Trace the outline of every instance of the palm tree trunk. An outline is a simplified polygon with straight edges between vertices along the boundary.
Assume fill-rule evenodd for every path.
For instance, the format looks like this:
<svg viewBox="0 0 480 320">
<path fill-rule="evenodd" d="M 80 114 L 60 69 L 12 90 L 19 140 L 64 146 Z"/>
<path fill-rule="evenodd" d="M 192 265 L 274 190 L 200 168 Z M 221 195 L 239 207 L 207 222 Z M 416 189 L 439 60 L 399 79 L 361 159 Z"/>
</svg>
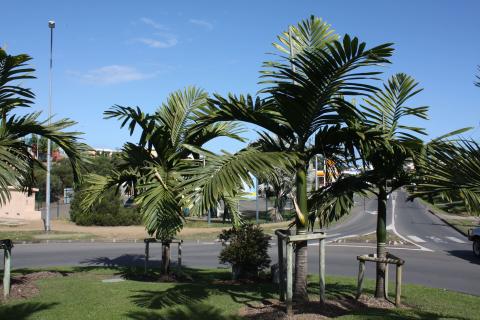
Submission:
<svg viewBox="0 0 480 320">
<path fill-rule="evenodd" d="M 307 287 L 308 263 L 308 254 L 307 241 L 300 242 L 296 242 L 295 251 L 295 272 L 293 294 L 293 299 L 296 301 L 308 301 Z M 296 177 L 297 199 L 298 206 L 301 212 L 305 215 L 308 213 L 307 198 L 306 168 L 303 166 L 297 169 Z M 306 234 L 306 225 L 305 221 L 301 221 L 297 215 L 296 222 L 296 234 Z"/>
<path fill-rule="evenodd" d="M 170 270 L 170 241 L 165 241 L 167 242 L 162 242 L 162 251 L 161 270 L 161 274 L 164 275 L 168 274 Z"/>
<path fill-rule="evenodd" d="M 386 248 L 387 234 L 386 225 L 387 203 L 387 196 L 386 187 L 384 183 L 380 183 L 378 186 L 378 199 L 377 222 L 377 228 L 376 232 L 377 238 L 377 257 L 382 258 L 386 258 Z M 384 284 L 385 286 L 385 264 L 377 262 L 376 275 L 376 283 L 375 298 L 385 298 Z"/>
</svg>

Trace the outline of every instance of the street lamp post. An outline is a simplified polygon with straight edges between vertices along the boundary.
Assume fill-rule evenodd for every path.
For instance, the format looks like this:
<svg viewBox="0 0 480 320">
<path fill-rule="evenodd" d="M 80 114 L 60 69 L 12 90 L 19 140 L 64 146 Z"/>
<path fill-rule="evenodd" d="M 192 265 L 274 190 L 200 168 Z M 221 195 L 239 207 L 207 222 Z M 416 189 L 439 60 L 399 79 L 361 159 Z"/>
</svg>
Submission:
<svg viewBox="0 0 480 320">
<path fill-rule="evenodd" d="M 45 231 L 48 232 L 51 230 L 50 217 L 50 202 L 51 190 L 50 186 L 51 162 L 51 141 L 52 140 L 48 139 L 47 144 L 47 164 L 46 187 L 46 208 L 45 227 Z M 48 121 L 49 125 L 51 123 L 52 109 L 52 78 L 53 56 L 53 30 L 55 27 L 55 21 L 51 20 L 48 23 L 50 31 L 50 54 L 49 77 L 49 100 Z"/>
</svg>

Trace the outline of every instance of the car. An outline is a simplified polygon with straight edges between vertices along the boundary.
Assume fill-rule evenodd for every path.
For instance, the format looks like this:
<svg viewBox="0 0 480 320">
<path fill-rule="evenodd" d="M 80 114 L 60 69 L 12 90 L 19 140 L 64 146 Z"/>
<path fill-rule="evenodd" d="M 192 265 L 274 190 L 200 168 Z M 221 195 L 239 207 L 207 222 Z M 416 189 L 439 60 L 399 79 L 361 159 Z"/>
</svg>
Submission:
<svg viewBox="0 0 480 320">
<path fill-rule="evenodd" d="M 480 227 L 478 227 L 476 228 L 470 229 L 468 233 L 468 239 L 471 241 L 473 241 L 473 254 L 480 258 Z"/>
</svg>

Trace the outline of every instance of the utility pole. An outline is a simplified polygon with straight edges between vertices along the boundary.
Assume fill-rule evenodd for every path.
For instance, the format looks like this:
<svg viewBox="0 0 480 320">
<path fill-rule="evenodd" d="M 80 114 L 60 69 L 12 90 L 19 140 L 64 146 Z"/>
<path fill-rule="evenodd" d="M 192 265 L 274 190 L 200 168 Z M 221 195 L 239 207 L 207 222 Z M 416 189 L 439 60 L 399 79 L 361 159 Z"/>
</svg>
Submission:
<svg viewBox="0 0 480 320">
<path fill-rule="evenodd" d="M 51 183 L 50 179 L 51 171 L 51 141 L 52 140 L 48 139 L 47 144 L 47 164 L 46 187 L 46 208 L 45 227 L 45 231 L 47 232 L 51 231 L 50 216 L 50 201 L 51 191 L 50 187 Z M 49 126 L 51 124 L 52 108 L 52 78 L 53 56 L 53 30 L 55 27 L 55 21 L 51 20 L 47 23 L 50 29 L 50 55 L 49 78 L 49 101 L 48 122 Z"/>
</svg>

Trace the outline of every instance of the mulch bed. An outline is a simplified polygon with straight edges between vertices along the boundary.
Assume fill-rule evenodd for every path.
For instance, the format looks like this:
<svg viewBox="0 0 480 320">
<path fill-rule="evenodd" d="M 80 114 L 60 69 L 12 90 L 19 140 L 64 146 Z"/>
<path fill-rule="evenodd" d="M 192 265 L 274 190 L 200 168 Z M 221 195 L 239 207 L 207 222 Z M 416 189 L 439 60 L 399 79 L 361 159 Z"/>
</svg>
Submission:
<svg viewBox="0 0 480 320">
<path fill-rule="evenodd" d="M 350 297 L 341 297 L 334 300 L 327 300 L 323 306 L 319 301 L 311 301 L 306 303 L 294 305 L 294 316 L 288 317 L 285 311 L 285 304 L 275 299 L 264 300 L 259 304 L 246 306 L 240 310 L 240 316 L 254 320 L 303 320 L 326 319 L 330 319 L 345 315 L 354 312 L 373 308 L 378 309 L 392 309 L 396 307 L 390 302 L 385 300 L 379 300 L 375 299 L 371 296 L 366 295 L 362 295 L 358 301 Z"/>
<path fill-rule="evenodd" d="M 37 280 L 52 278 L 66 276 L 59 272 L 42 271 L 23 275 L 13 276 L 11 279 L 11 286 L 9 300 L 23 299 L 27 299 L 38 295 L 40 291 L 36 283 Z M 0 286 L 0 301 L 3 301 L 3 283 Z"/>
</svg>

